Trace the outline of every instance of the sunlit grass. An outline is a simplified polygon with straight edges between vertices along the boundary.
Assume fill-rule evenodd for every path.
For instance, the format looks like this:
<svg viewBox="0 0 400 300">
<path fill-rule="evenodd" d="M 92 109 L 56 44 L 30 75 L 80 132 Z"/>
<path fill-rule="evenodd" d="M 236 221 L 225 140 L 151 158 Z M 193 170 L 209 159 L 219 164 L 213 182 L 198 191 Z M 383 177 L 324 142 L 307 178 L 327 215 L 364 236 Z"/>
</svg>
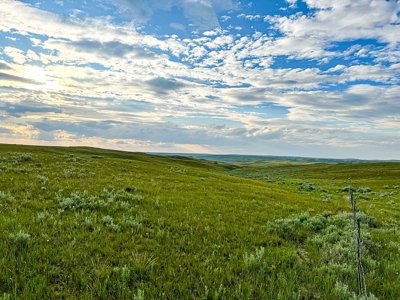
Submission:
<svg viewBox="0 0 400 300">
<path fill-rule="evenodd" d="M 0 145 L 0 211 L 2 219 L 0 227 L 0 297 L 7 299 L 53 299 L 57 298 L 76 299 L 351 299 L 357 291 L 355 255 L 351 234 L 350 205 L 345 187 L 352 183 L 361 213 L 364 261 L 368 291 L 380 299 L 400 299 L 399 281 L 400 261 L 399 257 L 400 233 L 399 228 L 400 192 L 399 164 L 380 163 L 353 165 L 297 164 L 248 164 L 244 167 L 204 162 L 88 148 L 67 148 Z"/>
</svg>

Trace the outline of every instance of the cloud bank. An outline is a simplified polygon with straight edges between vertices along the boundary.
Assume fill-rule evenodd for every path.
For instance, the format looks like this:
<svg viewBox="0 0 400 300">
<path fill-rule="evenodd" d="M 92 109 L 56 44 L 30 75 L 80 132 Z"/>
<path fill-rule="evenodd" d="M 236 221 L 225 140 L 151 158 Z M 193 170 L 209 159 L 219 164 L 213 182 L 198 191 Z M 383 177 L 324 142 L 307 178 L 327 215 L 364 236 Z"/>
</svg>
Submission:
<svg viewBox="0 0 400 300">
<path fill-rule="evenodd" d="M 400 126 L 400 66 L 399 25 L 400 2 L 396 1 L 331 1 L 325 0 L 283 1 L 274 13 L 267 4 L 262 9 L 232 1 L 191 0 L 147 1 L 118 0 L 90 2 L 92 9 L 86 9 L 81 2 L 72 3 L 71 14 L 60 14 L 55 6 L 40 4 L 35 6 L 19 1 L 4 0 L 0 8 L 0 33 L 4 40 L 0 46 L 0 138 L 2 142 L 39 144 L 88 145 L 136 151 L 158 151 L 230 153 L 399 159 L 400 144 L 398 137 Z M 159 14 L 165 14 L 165 19 L 158 25 Z"/>
</svg>

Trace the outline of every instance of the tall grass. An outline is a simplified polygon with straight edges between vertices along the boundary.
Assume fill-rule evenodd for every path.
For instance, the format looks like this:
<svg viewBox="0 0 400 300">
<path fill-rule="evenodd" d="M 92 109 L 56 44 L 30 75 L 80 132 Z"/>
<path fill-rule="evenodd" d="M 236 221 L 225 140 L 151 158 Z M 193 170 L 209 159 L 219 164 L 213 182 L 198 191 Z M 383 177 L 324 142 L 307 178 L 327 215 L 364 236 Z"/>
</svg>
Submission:
<svg viewBox="0 0 400 300">
<path fill-rule="evenodd" d="M 296 299 L 357 299 L 356 270 L 349 206 L 340 173 L 351 171 L 346 166 L 304 165 L 253 167 L 224 168 L 224 164 L 213 164 L 140 154 L 81 148 L 43 148 L 1 145 L 0 152 L 0 297 L 7 299 Z M 367 178 L 355 178 L 358 187 L 370 187 L 371 191 L 363 192 L 369 198 L 359 201 L 364 266 L 370 299 L 400 299 L 398 284 L 400 266 L 399 251 L 400 239 L 398 195 L 395 186 L 400 184 L 392 165 L 366 164 L 360 172 Z M 28 160 L 19 159 L 25 153 L 31 154 Z M 330 201 L 324 201 L 321 195 L 329 195 Z M 394 193 L 381 197 L 377 192 Z M 251 176 L 260 171 L 264 176 Z M 381 176 L 383 170 L 391 176 Z M 275 179 L 267 183 L 264 177 Z M 302 179 L 305 172 L 308 180 Z"/>
</svg>

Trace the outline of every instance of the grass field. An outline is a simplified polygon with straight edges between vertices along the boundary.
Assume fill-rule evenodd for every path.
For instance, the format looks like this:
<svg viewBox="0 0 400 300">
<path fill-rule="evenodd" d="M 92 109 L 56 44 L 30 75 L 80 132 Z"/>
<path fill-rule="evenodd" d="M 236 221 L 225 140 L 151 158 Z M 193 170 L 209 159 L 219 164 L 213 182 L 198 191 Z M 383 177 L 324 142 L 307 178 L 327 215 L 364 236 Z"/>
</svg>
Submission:
<svg viewBox="0 0 400 300">
<path fill-rule="evenodd" d="M 74 148 L 0 145 L 0 299 L 357 299 L 357 271 L 348 189 L 350 184 L 354 187 L 361 226 L 363 263 L 369 299 L 400 299 L 400 163 L 323 164 L 318 163 L 268 162 L 225 163 L 209 162 L 185 158 L 174 158 L 80 147 Z"/>
</svg>

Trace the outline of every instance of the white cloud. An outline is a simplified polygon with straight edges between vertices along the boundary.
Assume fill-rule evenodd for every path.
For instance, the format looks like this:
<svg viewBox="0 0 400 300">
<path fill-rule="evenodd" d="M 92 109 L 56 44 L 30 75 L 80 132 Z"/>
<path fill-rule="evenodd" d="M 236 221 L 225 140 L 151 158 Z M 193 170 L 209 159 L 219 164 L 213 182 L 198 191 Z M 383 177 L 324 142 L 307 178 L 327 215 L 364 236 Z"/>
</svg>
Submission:
<svg viewBox="0 0 400 300">
<path fill-rule="evenodd" d="M 285 0 L 286 2 L 290 4 L 290 6 L 288 7 L 293 8 L 297 7 L 297 0 Z"/>
<path fill-rule="evenodd" d="M 210 30 L 212 31 L 207 31 L 203 32 L 203 35 L 206 36 L 214 36 L 218 35 L 218 32 L 215 30 Z"/>
<path fill-rule="evenodd" d="M 226 22 L 228 20 L 232 18 L 229 16 L 223 15 L 225 16 L 221 16 L 221 20 L 222 22 Z"/>
<path fill-rule="evenodd" d="M 394 64 L 389 67 L 385 67 L 378 65 L 363 65 L 351 66 L 345 69 L 342 76 L 340 76 L 339 82 L 343 80 L 351 81 L 362 80 L 368 80 L 377 82 L 388 83 L 393 80 L 393 84 L 398 84 L 400 80 L 396 78 L 400 71 L 400 64 Z"/>
<path fill-rule="evenodd" d="M 5 47 L 4 48 L 4 53 L 9 57 L 16 63 L 21 64 L 25 63 L 26 59 L 26 58 L 23 51 L 19 49 L 12 47 L 7 46 Z"/>
<path fill-rule="evenodd" d="M 31 60 L 36 61 L 40 60 L 40 57 L 33 51 L 29 49 L 27 52 L 27 53 L 26 57 Z"/>
<path fill-rule="evenodd" d="M 258 14 L 256 15 L 247 15 L 243 13 L 236 16 L 239 18 L 244 18 L 251 21 L 258 20 L 259 20 L 263 17 L 262 16 Z"/>
<path fill-rule="evenodd" d="M 316 38 L 327 41 L 341 41 L 363 39 L 377 39 L 378 41 L 390 43 L 398 43 L 400 39 L 397 26 L 393 25 L 398 19 L 397 15 L 400 10 L 400 3 L 396 1 L 350 0 L 332 1 L 334 0 L 306 0 L 305 2 L 310 8 L 317 9 L 312 15 L 308 16 L 300 14 L 288 17 L 267 17 L 266 20 L 275 24 L 276 28 L 289 37 L 304 38 Z"/>
<path fill-rule="evenodd" d="M 225 45 L 230 45 L 232 44 L 234 40 L 232 36 L 228 35 L 229 36 L 221 36 L 217 37 L 213 40 L 204 44 L 207 47 L 211 49 L 217 49 L 224 46 Z"/>
<path fill-rule="evenodd" d="M 398 45 L 393 46 L 389 46 L 379 50 L 374 51 L 370 51 L 372 56 L 376 57 L 376 62 L 385 62 L 396 63 L 400 62 L 400 43 L 396 44 Z"/>
<path fill-rule="evenodd" d="M 326 73 L 330 73 L 344 70 L 346 67 L 343 65 L 339 64 L 334 67 L 327 70 Z"/>
<path fill-rule="evenodd" d="M 75 17 L 63 17 L 50 12 L 44 11 L 18 1 L 4 0 L 0 8 L 0 31 L 6 32 L 10 32 L 14 30 L 23 35 L 28 35 L 32 33 L 49 37 L 68 39 L 74 41 L 82 39 L 91 39 L 96 36 L 103 41 L 115 41 L 125 42 L 128 37 L 131 44 L 138 42 L 141 37 L 136 32 L 133 26 L 120 26 L 110 24 L 109 20 L 100 18 L 82 20 Z"/>
<path fill-rule="evenodd" d="M 363 84 L 365 85 L 355 85 L 342 92 L 326 92 L 320 91 L 298 92 L 290 92 L 279 97 L 278 104 L 290 107 L 289 120 L 305 121 L 309 121 L 342 122 L 366 129 L 362 124 L 372 124 L 377 121 L 385 118 L 389 116 L 400 116 L 400 106 L 396 98 L 396 94 L 400 92 L 399 86 L 389 88 L 383 87 L 379 87 Z"/>
</svg>

